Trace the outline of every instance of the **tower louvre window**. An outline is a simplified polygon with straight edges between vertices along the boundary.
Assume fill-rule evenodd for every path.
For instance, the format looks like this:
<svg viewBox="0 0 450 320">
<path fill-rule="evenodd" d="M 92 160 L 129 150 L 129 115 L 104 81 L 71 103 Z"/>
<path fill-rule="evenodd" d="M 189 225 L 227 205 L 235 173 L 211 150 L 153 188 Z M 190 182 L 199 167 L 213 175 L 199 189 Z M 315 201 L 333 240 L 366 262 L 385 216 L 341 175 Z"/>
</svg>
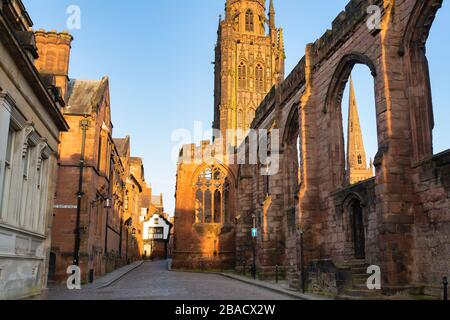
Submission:
<svg viewBox="0 0 450 320">
<path fill-rule="evenodd" d="M 247 68 L 244 62 L 241 62 L 238 68 L 238 85 L 240 89 L 246 89 L 247 85 Z"/>
<path fill-rule="evenodd" d="M 264 69 L 259 63 L 256 67 L 255 74 L 256 90 L 259 91 L 263 91 L 264 89 Z"/>
<path fill-rule="evenodd" d="M 248 9 L 245 16 L 246 26 L 246 31 L 249 32 L 254 32 L 254 16 L 253 12 L 249 9 L 249 11 Z"/>
</svg>

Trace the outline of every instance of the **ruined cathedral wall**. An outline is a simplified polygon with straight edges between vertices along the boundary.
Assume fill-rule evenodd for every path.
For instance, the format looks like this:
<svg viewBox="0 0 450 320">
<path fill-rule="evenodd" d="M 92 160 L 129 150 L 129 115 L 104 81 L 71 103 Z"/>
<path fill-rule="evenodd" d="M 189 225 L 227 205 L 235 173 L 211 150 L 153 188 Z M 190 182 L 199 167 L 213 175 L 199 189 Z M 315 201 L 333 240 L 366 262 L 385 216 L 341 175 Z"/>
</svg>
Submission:
<svg viewBox="0 0 450 320">
<path fill-rule="evenodd" d="M 306 84 L 310 90 L 301 97 L 301 114 L 300 118 L 303 154 L 302 171 L 305 178 L 300 198 L 299 216 L 305 229 L 306 260 L 331 259 L 337 263 L 351 259 L 353 250 L 348 208 L 344 207 L 350 197 L 357 196 L 363 203 L 366 234 L 366 248 L 367 262 L 379 265 L 390 273 L 383 280 L 393 286 L 410 282 L 414 263 L 412 251 L 414 241 L 411 226 L 413 219 L 411 212 L 414 205 L 412 171 L 410 164 L 411 151 L 409 105 L 404 93 L 407 81 L 402 75 L 402 59 L 397 51 L 408 20 L 409 6 L 414 7 L 416 1 L 397 1 L 395 7 L 404 10 L 401 15 L 389 6 L 383 11 L 384 20 L 389 22 L 378 32 L 371 31 L 366 24 L 366 8 L 373 3 L 383 6 L 383 1 L 351 1 L 343 12 L 333 21 L 332 28 L 307 49 L 307 55 L 280 86 L 272 89 L 258 109 L 253 127 L 263 128 L 281 118 L 274 102 L 278 97 L 279 110 Z M 344 86 L 339 87 L 348 77 L 355 62 L 366 64 L 374 77 L 377 121 L 379 134 L 378 138 L 380 150 L 376 160 L 376 177 L 368 182 L 358 185 L 356 189 L 347 187 L 344 182 L 345 172 L 345 153 L 342 143 L 342 116 L 340 106 L 334 101 L 339 101 Z"/>
<path fill-rule="evenodd" d="M 415 282 L 422 284 L 435 284 L 431 287 L 432 293 L 440 294 L 441 288 L 442 277 L 449 274 L 450 268 L 450 152 L 448 151 L 441 154 L 437 155 L 431 159 L 420 164 L 414 176 L 416 182 L 415 189 L 415 194 L 420 200 L 415 209 L 415 224 L 414 229 L 416 240 L 416 245 L 414 250 L 414 254 L 417 258 L 415 268 Z"/>
<path fill-rule="evenodd" d="M 174 227 L 175 239 L 172 268 L 180 270 L 217 270 L 234 268 L 235 262 L 235 241 L 236 237 L 234 225 L 234 215 L 230 216 L 230 223 L 196 223 L 196 181 L 198 175 L 205 169 L 214 165 L 220 165 L 224 167 L 230 181 L 230 199 L 234 204 L 236 195 L 234 189 L 237 165 L 227 165 L 221 162 L 222 157 L 214 158 L 214 146 L 207 141 L 203 141 L 200 147 L 189 145 L 185 146 L 180 156 L 177 173 L 175 220 Z M 231 204 L 230 211 L 235 212 L 235 208 Z"/>
</svg>

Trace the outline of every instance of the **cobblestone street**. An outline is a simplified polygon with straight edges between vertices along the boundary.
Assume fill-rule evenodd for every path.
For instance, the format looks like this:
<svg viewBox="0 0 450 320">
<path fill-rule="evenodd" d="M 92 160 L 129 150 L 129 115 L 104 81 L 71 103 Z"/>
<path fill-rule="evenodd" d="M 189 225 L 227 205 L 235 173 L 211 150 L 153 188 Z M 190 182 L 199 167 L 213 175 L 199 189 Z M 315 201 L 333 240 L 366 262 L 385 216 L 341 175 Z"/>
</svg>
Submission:
<svg viewBox="0 0 450 320">
<path fill-rule="evenodd" d="M 50 289 L 48 299 L 53 300 L 173 300 L 292 300 L 293 298 L 261 288 L 247 284 L 218 275 L 212 274 L 190 273 L 171 272 L 167 270 L 167 261 L 160 261 L 156 262 L 146 262 L 126 275 L 121 279 L 110 286 L 102 289 L 96 289 L 89 286 L 80 290 L 70 291 L 64 288 L 54 288 Z"/>
</svg>

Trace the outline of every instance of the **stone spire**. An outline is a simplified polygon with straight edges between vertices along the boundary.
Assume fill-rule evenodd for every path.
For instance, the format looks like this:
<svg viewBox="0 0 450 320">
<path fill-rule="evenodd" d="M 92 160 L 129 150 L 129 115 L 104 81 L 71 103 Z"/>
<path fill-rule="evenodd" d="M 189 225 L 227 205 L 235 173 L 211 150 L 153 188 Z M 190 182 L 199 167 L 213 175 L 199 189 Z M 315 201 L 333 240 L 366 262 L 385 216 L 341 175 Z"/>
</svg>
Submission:
<svg viewBox="0 0 450 320">
<path fill-rule="evenodd" d="M 276 28 L 275 21 L 275 11 L 274 7 L 273 0 L 270 0 L 269 15 L 269 28 L 272 30 Z"/>
<path fill-rule="evenodd" d="M 372 168 L 367 168 L 367 162 L 359 115 L 356 99 L 353 81 L 350 77 L 350 93 L 348 117 L 348 140 L 347 160 L 348 180 L 350 184 L 352 184 L 371 178 L 373 175 Z"/>
</svg>

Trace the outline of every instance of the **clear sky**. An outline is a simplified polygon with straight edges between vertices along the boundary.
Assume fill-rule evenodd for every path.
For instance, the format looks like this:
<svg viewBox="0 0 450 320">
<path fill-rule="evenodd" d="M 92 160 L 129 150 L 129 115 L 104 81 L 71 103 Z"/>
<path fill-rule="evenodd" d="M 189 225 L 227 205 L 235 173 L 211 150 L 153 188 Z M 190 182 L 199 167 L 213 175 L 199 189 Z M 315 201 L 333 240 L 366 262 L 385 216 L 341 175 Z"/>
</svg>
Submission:
<svg viewBox="0 0 450 320">
<path fill-rule="evenodd" d="M 69 15 L 65 12 L 70 5 L 78 5 L 81 10 L 81 29 L 69 31 L 75 36 L 72 48 L 70 76 L 74 78 L 96 80 L 107 74 L 110 78 L 112 113 L 115 137 L 131 135 L 132 155 L 144 158 L 147 181 L 151 184 L 155 193 L 164 192 L 166 212 L 172 213 L 174 209 L 174 199 L 176 167 L 171 158 L 172 150 L 177 143 L 171 141 L 172 131 L 182 128 L 193 130 L 194 121 L 202 121 L 205 130 L 211 127 L 213 116 L 213 69 L 214 51 L 219 14 L 223 14 L 225 0 L 166 0 L 162 1 L 150 0 L 111 1 L 97 0 L 23 0 L 37 29 L 42 28 L 61 31 L 67 28 L 66 22 Z M 287 57 L 286 68 L 289 73 L 304 54 L 305 45 L 321 36 L 348 1 L 344 0 L 275 0 L 277 15 L 277 25 L 284 28 Z M 438 15 L 428 42 L 428 47 L 436 122 L 435 139 L 435 152 L 442 151 L 450 147 L 450 126 L 449 85 L 450 65 L 447 60 L 450 50 L 450 10 L 446 2 Z M 353 75 L 368 156 L 373 158 L 377 151 L 373 80 L 365 67 L 357 67 Z M 348 92 L 344 97 L 344 111 L 348 105 Z"/>
</svg>

